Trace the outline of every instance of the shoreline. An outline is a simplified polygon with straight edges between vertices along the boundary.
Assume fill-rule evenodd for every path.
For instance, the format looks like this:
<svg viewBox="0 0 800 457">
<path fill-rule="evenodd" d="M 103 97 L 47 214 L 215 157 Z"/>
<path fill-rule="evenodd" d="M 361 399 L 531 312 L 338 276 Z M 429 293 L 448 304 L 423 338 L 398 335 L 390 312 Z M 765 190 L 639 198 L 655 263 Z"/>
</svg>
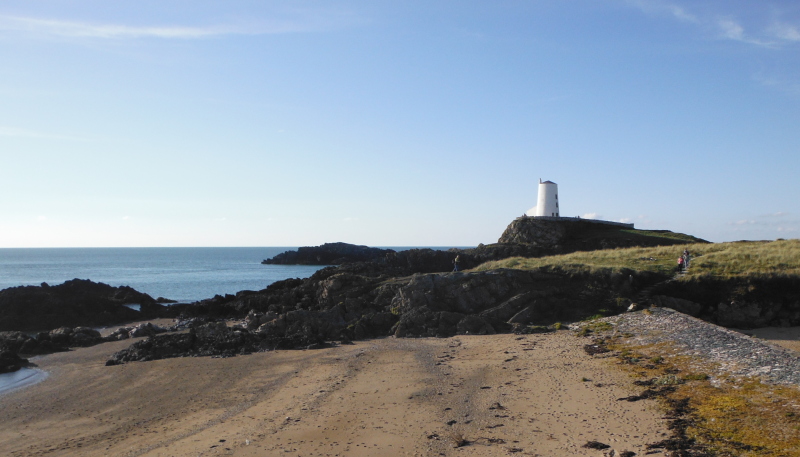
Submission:
<svg viewBox="0 0 800 457">
<path fill-rule="evenodd" d="M 511 334 L 441 338 L 383 338 L 318 350 L 275 351 L 228 358 L 178 358 L 105 367 L 104 362 L 114 352 L 130 345 L 129 339 L 42 357 L 36 363 L 53 374 L 44 382 L 0 398 L 0 409 L 7 412 L 0 421 L 0 445 L 12 457 L 48 455 L 204 456 L 313 455 L 367 456 L 372 455 L 504 455 L 515 452 L 548 455 L 598 456 L 598 451 L 581 447 L 590 440 L 607 443 L 619 452 L 629 450 L 643 456 L 646 444 L 661 440 L 668 430 L 652 400 L 633 403 L 616 401 L 638 390 L 627 375 L 609 366 L 607 360 L 584 353 L 585 340 L 567 331 L 548 334 L 519 336 Z"/>
<path fill-rule="evenodd" d="M 32 386 L 48 378 L 49 374 L 47 371 L 36 368 L 28 368 L 26 367 L 14 372 L 0 374 L 0 396 L 1 396 L 26 387 Z"/>
</svg>

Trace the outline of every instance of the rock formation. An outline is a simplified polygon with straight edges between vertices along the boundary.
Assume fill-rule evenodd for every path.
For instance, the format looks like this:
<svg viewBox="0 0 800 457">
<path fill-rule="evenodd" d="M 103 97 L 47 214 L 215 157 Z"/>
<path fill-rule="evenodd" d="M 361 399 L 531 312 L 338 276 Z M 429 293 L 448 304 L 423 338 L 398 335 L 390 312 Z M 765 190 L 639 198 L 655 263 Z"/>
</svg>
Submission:
<svg viewBox="0 0 800 457">
<path fill-rule="evenodd" d="M 22 286 L 0 290 L 0 331 L 8 330 L 29 331 L 48 330 L 65 326 L 69 327 L 82 326 L 99 326 L 110 325 L 159 316 L 167 309 L 158 303 L 150 296 L 126 286 L 116 287 L 87 280 L 74 279 L 53 287 L 45 283 L 40 286 Z M 124 306 L 126 304 L 140 304 L 140 312 Z"/>
</svg>

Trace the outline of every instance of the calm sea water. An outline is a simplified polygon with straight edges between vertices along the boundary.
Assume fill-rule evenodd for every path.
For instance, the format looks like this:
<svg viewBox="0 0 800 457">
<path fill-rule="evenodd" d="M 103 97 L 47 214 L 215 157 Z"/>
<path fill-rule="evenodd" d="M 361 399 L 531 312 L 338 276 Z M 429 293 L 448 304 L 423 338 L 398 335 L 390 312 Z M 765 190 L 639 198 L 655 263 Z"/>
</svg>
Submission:
<svg viewBox="0 0 800 457">
<path fill-rule="evenodd" d="M 0 249 L 0 289 L 23 285 L 38 285 L 44 282 L 55 286 L 73 278 L 86 279 L 115 286 L 130 286 L 155 298 L 163 297 L 183 302 L 197 301 L 217 295 L 232 294 L 242 290 L 260 290 L 277 281 L 289 278 L 307 278 L 322 267 L 306 266 L 263 265 L 261 261 L 296 247 L 238 247 L 233 248 L 10 248 Z M 396 250 L 410 249 L 392 247 Z"/>
</svg>

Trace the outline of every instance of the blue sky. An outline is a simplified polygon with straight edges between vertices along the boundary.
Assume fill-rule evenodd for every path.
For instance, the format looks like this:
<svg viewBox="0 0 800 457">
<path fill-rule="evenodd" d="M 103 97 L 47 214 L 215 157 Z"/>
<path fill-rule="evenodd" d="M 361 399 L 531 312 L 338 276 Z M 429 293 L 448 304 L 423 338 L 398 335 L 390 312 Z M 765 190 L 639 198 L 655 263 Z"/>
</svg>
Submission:
<svg viewBox="0 0 800 457">
<path fill-rule="evenodd" d="M 800 3 L 789 1 L 544 0 L 480 2 L 476 1 L 124 1 L 6 0 L 0 3 L 0 247 L 165 246 L 298 246 L 340 241 L 378 246 L 472 245 L 495 242 L 509 222 L 535 205 L 539 177 L 558 182 L 562 215 L 634 222 L 637 228 L 666 229 L 714 240 L 800 238 Z"/>
</svg>

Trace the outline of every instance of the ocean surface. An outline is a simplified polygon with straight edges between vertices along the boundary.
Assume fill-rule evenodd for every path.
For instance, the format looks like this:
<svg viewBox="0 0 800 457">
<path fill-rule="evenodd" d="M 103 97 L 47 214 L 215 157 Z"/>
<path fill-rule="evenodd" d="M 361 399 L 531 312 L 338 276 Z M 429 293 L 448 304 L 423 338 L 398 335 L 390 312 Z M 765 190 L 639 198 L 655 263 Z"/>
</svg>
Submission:
<svg viewBox="0 0 800 457">
<path fill-rule="evenodd" d="M 44 282 L 54 286 L 75 278 L 86 279 L 115 286 L 129 286 L 154 298 L 162 297 L 186 303 L 210 298 L 216 295 L 233 294 L 242 290 L 260 290 L 277 281 L 289 278 L 307 278 L 322 267 L 316 266 L 262 265 L 261 261 L 297 247 L 239 247 L 229 248 L 0 248 L 0 289 L 24 285 L 39 285 Z M 390 247 L 398 252 L 412 247 Z M 448 249 L 448 247 L 435 247 L 431 249 Z"/>
</svg>

